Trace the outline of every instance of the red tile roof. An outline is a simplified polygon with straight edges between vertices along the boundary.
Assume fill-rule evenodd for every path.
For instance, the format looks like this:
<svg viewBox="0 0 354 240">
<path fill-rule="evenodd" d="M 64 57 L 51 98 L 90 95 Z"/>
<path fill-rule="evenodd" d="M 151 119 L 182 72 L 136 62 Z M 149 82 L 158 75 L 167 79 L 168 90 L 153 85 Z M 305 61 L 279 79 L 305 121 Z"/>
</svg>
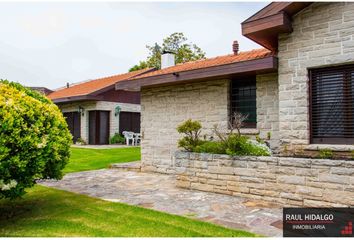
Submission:
<svg viewBox="0 0 354 240">
<path fill-rule="evenodd" d="M 114 86 L 114 84 L 120 81 L 131 79 L 132 77 L 139 76 L 137 75 L 153 70 L 151 69 L 142 69 L 144 70 L 139 70 L 131 72 L 113 76 L 101 78 L 85 82 L 76 84 L 67 88 L 63 88 L 49 94 L 48 97 L 53 100 L 54 99 L 64 98 L 68 97 L 79 96 L 87 95 L 110 86 Z"/>
<path fill-rule="evenodd" d="M 148 72 L 132 78 L 133 79 L 138 79 L 155 76 L 173 73 L 205 68 L 216 66 L 223 65 L 251 60 L 263 58 L 275 55 L 272 52 L 264 48 L 260 49 L 256 49 L 248 51 L 241 52 L 237 55 L 233 54 L 211 58 L 194 61 L 178 64 L 174 66 L 165 68 L 160 70 Z"/>
</svg>

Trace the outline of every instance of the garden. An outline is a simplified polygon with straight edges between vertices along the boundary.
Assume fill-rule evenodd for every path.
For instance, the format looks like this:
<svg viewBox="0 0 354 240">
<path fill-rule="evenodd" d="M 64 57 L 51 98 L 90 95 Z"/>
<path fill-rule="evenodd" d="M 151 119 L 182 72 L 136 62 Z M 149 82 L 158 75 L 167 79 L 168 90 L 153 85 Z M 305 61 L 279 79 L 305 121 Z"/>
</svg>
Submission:
<svg viewBox="0 0 354 240">
<path fill-rule="evenodd" d="M 190 152 L 217 154 L 225 154 L 235 156 L 270 156 L 272 153 L 266 141 L 261 139 L 257 135 L 256 140 L 253 140 L 248 137 L 241 134 L 241 130 L 244 120 L 248 117 L 240 113 L 235 112 L 226 127 L 215 125 L 213 126 L 212 133 L 208 135 L 206 134 L 202 135 L 202 124 L 198 121 L 194 121 L 190 119 L 184 122 L 177 127 L 177 131 L 184 136 L 178 141 L 178 146 L 183 149 Z"/>
</svg>

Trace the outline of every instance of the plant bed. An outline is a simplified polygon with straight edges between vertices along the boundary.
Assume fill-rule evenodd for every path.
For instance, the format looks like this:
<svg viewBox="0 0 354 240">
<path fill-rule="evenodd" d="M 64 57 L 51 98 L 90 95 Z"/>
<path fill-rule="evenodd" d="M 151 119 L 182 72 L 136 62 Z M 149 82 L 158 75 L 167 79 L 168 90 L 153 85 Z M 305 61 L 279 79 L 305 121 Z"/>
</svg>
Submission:
<svg viewBox="0 0 354 240">
<path fill-rule="evenodd" d="M 243 118 L 235 114 L 234 118 L 230 122 L 228 127 L 222 130 L 219 129 L 219 126 L 215 125 L 214 126 L 212 135 L 203 135 L 203 139 L 201 136 L 201 132 L 202 126 L 199 121 L 194 121 L 190 119 L 184 122 L 177 127 L 178 132 L 184 135 L 178 142 L 178 146 L 186 150 L 187 151 L 203 153 L 220 154 L 225 154 L 233 156 L 268 156 L 272 155 L 270 148 L 266 145 L 264 141 L 258 137 L 257 141 L 249 139 L 247 136 L 241 135 L 240 128 L 242 125 L 239 118 Z M 238 132 L 234 133 L 235 128 Z M 217 140 L 213 139 L 217 136 Z"/>
</svg>

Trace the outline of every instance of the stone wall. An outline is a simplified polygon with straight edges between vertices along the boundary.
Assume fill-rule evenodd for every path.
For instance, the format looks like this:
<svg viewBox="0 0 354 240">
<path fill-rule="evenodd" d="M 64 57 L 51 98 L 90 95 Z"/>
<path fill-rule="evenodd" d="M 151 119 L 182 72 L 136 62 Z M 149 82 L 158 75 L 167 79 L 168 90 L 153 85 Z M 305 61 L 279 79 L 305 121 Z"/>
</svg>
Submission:
<svg viewBox="0 0 354 240">
<path fill-rule="evenodd" d="M 115 116 L 115 108 L 120 105 L 121 111 L 132 112 L 140 112 L 140 105 L 136 104 L 122 103 L 102 101 L 85 101 L 83 102 L 76 102 L 64 104 L 60 104 L 59 106 L 62 112 L 73 112 L 78 111 L 79 106 L 84 107 L 84 114 L 81 118 L 81 137 L 84 141 L 88 143 L 89 135 L 88 127 L 89 123 L 89 111 L 98 110 L 106 111 L 110 111 L 110 137 L 114 135 L 115 133 L 119 131 L 119 116 Z"/>
<path fill-rule="evenodd" d="M 142 142 L 142 171 L 154 171 L 164 173 L 174 173 L 174 153 L 177 149 L 177 145 L 178 139 L 182 137 L 177 133 L 176 128 L 180 123 L 190 118 L 194 120 L 199 120 L 204 128 L 202 134 L 211 134 L 210 130 L 215 123 L 225 127 L 228 120 L 229 114 L 229 79 L 179 85 L 142 89 L 141 94 L 142 116 L 141 120 Z M 241 133 L 249 135 L 254 135 L 259 133 L 262 138 L 266 138 L 268 132 L 271 132 L 271 146 L 273 150 L 277 148 L 279 140 L 278 135 L 278 83 L 276 74 L 257 75 L 257 129 L 243 129 Z"/>
<path fill-rule="evenodd" d="M 220 193 L 254 199 L 276 202 L 286 206 L 321 207 L 341 207 L 354 206 L 354 160 L 305 159 L 297 158 L 273 157 L 233 157 L 226 155 L 189 153 L 179 151 L 175 153 L 175 164 L 177 175 L 177 186 L 184 188 Z"/>
<path fill-rule="evenodd" d="M 209 133 L 214 124 L 226 124 L 228 117 L 228 100 L 229 80 L 217 80 L 205 82 L 145 89 L 141 90 L 141 105 L 142 109 L 141 122 L 142 141 L 141 145 L 142 161 L 142 171 L 152 171 L 164 173 L 174 173 L 174 161 L 173 157 L 174 153 L 177 149 L 177 143 L 180 136 L 176 130 L 176 128 L 179 124 L 188 119 L 199 120 L 204 128 L 203 133 Z"/>
<path fill-rule="evenodd" d="M 314 3 L 293 17 L 293 32 L 289 34 L 281 34 L 279 37 L 279 46 L 278 50 L 279 68 L 279 136 L 282 145 L 289 147 L 296 146 L 302 147 L 310 143 L 309 119 L 308 104 L 308 69 L 318 67 L 346 64 L 354 62 L 354 2 L 341 2 L 329 3 L 322 2 L 320 3 Z"/>
<path fill-rule="evenodd" d="M 273 151 L 277 151 L 279 146 L 279 116 L 278 87 L 278 77 L 276 73 L 271 74 L 257 75 L 256 89 L 257 113 L 257 128 L 259 131 L 259 136 L 263 139 L 267 139 L 269 133 L 271 134 L 269 142 L 271 147 Z"/>
</svg>

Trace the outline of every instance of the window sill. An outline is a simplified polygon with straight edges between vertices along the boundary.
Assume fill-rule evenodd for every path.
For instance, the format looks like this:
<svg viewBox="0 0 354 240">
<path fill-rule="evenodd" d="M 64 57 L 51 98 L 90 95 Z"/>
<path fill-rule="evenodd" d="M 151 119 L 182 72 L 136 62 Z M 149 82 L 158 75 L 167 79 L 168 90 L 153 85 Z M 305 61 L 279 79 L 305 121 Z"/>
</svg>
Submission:
<svg viewBox="0 0 354 240">
<path fill-rule="evenodd" d="M 248 135 L 255 135 L 259 134 L 259 130 L 256 128 L 241 128 L 240 130 L 241 134 Z"/>
<path fill-rule="evenodd" d="M 329 149 L 333 151 L 354 151 L 354 145 L 344 145 L 326 144 L 311 144 L 307 146 L 306 145 L 305 150 L 314 150 Z"/>
</svg>

